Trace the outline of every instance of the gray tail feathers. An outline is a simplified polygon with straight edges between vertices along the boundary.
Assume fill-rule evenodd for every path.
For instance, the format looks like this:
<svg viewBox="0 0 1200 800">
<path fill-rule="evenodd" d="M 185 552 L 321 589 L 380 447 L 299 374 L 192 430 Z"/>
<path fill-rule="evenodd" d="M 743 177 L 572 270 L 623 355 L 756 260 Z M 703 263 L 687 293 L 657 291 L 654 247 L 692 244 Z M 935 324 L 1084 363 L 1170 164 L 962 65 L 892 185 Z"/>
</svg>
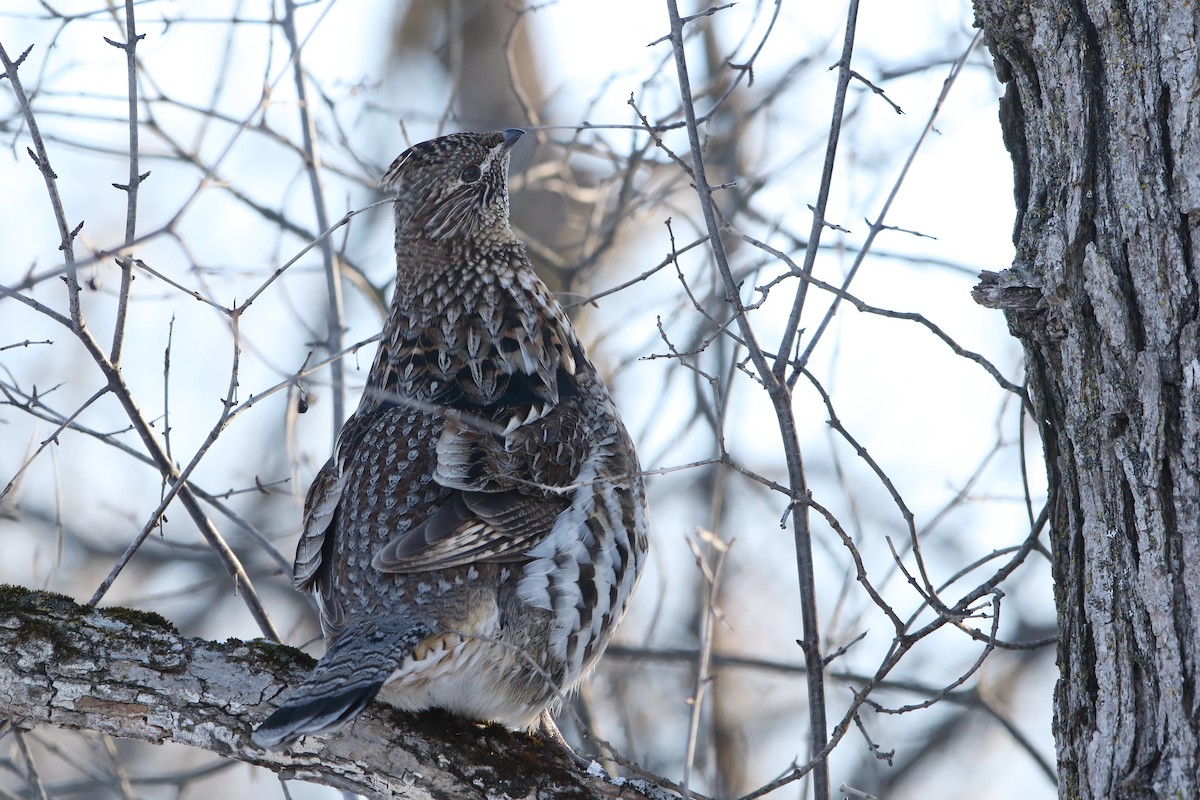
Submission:
<svg viewBox="0 0 1200 800">
<path fill-rule="evenodd" d="M 285 746 L 305 735 L 336 730 L 347 724 L 371 702 L 395 669 L 431 631 L 423 625 L 412 625 L 403 628 L 381 625 L 373 620 L 353 621 L 339 633 L 307 679 L 296 689 L 286 694 L 282 705 L 254 730 L 252 741 L 261 747 L 275 749 Z"/>
</svg>

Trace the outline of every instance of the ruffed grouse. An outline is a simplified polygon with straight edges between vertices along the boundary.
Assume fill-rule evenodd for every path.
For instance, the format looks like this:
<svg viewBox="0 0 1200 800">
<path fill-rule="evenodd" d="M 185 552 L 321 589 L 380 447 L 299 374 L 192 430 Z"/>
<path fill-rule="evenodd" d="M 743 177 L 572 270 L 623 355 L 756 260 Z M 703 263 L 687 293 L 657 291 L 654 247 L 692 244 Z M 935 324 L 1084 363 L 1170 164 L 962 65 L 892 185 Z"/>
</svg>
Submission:
<svg viewBox="0 0 1200 800">
<path fill-rule="evenodd" d="M 644 491 L 636 454 L 617 410 L 563 310 L 538 278 L 509 223 L 507 184 L 509 150 L 524 132 L 510 128 L 502 132 L 449 135 L 413 146 L 393 162 L 381 184 L 395 193 L 397 278 L 394 297 L 360 406 L 344 425 L 331 458 L 310 487 L 294 570 L 295 586 L 315 592 L 328 645 L 316 668 L 252 736 L 263 747 L 279 747 L 307 734 L 331 731 L 353 719 L 375 696 L 402 710 L 440 708 L 471 718 L 554 730 L 548 712 L 600 657 L 636 585 L 647 547 Z"/>
</svg>

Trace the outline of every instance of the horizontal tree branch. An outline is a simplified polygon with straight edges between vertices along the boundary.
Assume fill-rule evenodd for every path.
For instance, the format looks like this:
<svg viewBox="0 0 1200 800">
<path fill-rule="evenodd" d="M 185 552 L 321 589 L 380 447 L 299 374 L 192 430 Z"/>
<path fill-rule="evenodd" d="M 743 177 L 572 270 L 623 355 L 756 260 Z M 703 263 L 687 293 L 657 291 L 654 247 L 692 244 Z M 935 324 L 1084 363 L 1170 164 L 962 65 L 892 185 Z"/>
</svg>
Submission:
<svg viewBox="0 0 1200 800">
<path fill-rule="evenodd" d="M 49 725 L 153 742 L 175 741 L 278 772 L 283 777 L 310 781 L 373 797 L 422 800 L 435 797 L 486 798 L 675 798 L 673 794 L 640 780 L 610 779 L 599 770 L 581 772 L 564 753 L 534 737 L 440 713 L 406 714 L 375 704 L 341 732 L 325 737 L 306 737 L 284 753 L 263 750 L 250 742 L 251 728 L 272 710 L 274 699 L 303 678 L 314 662 L 298 650 L 264 641 L 214 642 L 181 636 L 167 620 L 155 614 L 127 609 L 95 609 L 79 605 L 66 596 L 0 585 L 0 717 L 19 727 Z"/>
</svg>

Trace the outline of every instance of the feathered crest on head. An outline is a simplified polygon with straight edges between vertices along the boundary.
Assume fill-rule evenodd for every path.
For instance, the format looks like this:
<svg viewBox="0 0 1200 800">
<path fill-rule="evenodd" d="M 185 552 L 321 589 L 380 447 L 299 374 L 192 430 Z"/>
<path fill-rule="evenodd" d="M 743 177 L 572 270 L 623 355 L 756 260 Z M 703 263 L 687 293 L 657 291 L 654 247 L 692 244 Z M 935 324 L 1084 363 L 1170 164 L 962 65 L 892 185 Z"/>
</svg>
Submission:
<svg viewBox="0 0 1200 800">
<path fill-rule="evenodd" d="M 470 148 L 471 144 L 481 155 L 499 145 L 503 145 L 502 153 L 507 153 L 525 132 L 517 128 L 509 128 L 502 131 L 483 133 L 461 132 L 440 137 L 415 144 L 396 157 L 384 174 L 380 181 L 380 188 L 385 191 L 398 191 L 405 172 L 409 166 L 418 162 L 437 163 L 441 161 L 444 153 L 459 152 L 465 147 Z"/>
</svg>

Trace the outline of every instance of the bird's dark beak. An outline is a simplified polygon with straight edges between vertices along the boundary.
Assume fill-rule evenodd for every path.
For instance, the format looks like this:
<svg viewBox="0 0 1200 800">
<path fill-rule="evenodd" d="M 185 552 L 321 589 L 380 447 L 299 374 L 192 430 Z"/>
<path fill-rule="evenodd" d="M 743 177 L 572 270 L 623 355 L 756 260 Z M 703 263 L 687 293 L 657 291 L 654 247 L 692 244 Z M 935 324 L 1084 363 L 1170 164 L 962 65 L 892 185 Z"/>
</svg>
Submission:
<svg viewBox="0 0 1200 800">
<path fill-rule="evenodd" d="M 509 151 L 521 137 L 525 134 L 524 130 L 517 128 L 508 128 L 503 131 L 503 140 L 504 138 L 503 152 Z"/>
</svg>

